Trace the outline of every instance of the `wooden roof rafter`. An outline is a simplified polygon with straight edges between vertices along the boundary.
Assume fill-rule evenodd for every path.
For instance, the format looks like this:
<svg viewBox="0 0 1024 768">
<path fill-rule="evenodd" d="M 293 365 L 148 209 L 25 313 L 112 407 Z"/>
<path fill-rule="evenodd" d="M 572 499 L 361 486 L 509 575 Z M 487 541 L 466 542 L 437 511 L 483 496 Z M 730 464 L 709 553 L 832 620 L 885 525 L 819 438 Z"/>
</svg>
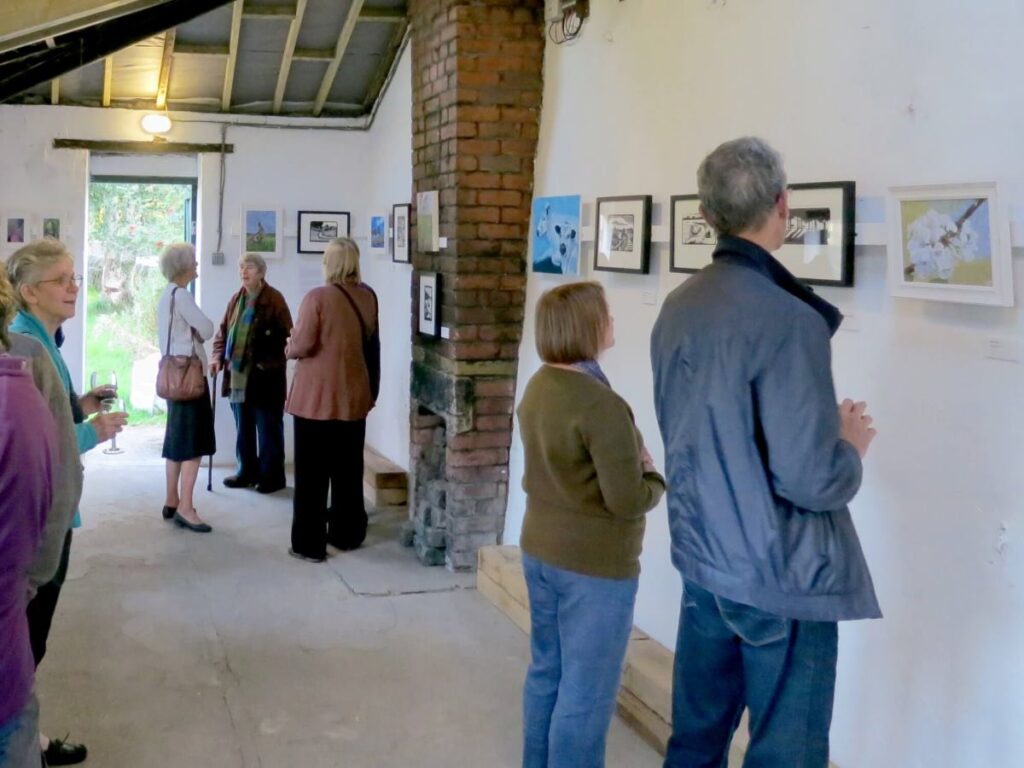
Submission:
<svg viewBox="0 0 1024 768">
<path fill-rule="evenodd" d="M 364 5 L 364 0 L 353 0 L 335 47 L 334 56 L 329 64 L 325 73 L 313 107 L 313 115 L 317 117 L 321 114 L 338 72 L 340 65 L 348 46 Z"/>
<path fill-rule="evenodd" d="M 244 0 L 235 0 L 232 10 L 232 18 L 229 45 L 229 52 L 226 64 L 222 96 L 222 112 L 230 112 L 231 104 L 231 97 L 238 54 L 241 25 L 244 12 Z"/>
<path fill-rule="evenodd" d="M 296 45 L 307 6 L 307 0 L 298 0 L 294 16 L 290 24 L 276 86 L 272 110 L 274 114 L 280 114 L 294 55 Z"/>
</svg>

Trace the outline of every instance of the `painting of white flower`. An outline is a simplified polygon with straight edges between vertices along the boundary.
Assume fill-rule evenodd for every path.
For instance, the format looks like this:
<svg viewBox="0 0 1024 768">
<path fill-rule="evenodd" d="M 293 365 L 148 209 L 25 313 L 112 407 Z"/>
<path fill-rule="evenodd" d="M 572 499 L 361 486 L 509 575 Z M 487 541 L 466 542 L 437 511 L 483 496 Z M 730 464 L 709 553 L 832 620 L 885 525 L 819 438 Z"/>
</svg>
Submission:
<svg viewBox="0 0 1024 768">
<path fill-rule="evenodd" d="M 917 283 L 934 283 L 979 286 L 993 286 L 992 251 L 990 239 L 989 202 L 987 198 L 964 198 L 933 200 L 902 200 L 901 205 L 901 218 L 904 231 L 903 273 L 905 281 Z"/>
</svg>

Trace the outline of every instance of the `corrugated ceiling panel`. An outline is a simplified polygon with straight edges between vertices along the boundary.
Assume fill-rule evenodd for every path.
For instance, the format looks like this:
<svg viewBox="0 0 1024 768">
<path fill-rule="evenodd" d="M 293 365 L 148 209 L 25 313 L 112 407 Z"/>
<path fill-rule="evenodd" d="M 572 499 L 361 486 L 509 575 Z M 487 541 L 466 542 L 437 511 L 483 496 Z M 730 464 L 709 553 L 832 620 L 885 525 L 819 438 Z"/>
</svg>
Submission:
<svg viewBox="0 0 1024 768">
<path fill-rule="evenodd" d="M 177 41 L 195 44 L 218 45 L 227 45 L 229 40 L 232 16 L 232 5 L 228 4 L 181 25 L 177 29 Z"/>
<path fill-rule="evenodd" d="M 112 95 L 114 99 L 155 99 L 163 50 L 164 35 L 160 35 L 118 52 L 114 56 L 114 67 L 112 75 Z"/>
</svg>

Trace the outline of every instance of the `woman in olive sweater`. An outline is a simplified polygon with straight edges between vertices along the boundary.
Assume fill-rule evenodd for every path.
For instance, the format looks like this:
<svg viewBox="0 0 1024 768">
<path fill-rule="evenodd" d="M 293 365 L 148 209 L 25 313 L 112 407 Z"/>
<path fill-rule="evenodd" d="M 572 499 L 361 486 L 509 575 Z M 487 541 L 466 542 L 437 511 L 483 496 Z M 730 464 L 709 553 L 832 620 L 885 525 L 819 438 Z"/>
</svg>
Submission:
<svg viewBox="0 0 1024 768">
<path fill-rule="evenodd" d="M 614 343 L 614 327 L 601 284 L 591 282 L 562 285 L 542 295 L 536 310 L 536 344 L 545 365 L 531 378 L 517 411 L 525 453 L 524 487 L 528 503 L 520 542 L 530 603 L 532 659 L 524 686 L 524 768 L 599 768 L 604 765 L 605 739 L 613 711 L 632 621 L 646 513 L 656 505 L 665 491 L 665 481 L 655 469 L 626 402 L 612 390 L 596 359 Z"/>
</svg>

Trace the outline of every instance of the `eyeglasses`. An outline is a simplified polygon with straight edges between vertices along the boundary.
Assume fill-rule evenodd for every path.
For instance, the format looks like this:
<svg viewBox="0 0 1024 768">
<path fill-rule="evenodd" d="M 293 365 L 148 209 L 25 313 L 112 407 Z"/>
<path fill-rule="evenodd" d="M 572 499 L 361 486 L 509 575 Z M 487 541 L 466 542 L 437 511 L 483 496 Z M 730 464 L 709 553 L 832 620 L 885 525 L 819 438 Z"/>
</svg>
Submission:
<svg viewBox="0 0 1024 768">
<path fill-rule="evenodd" d="M 76 287 L 81 287 L 84 279 L 82 275 L 64 275 L 58 278 L 37 281 L 37 284 L 52 283 L 56 283 L 62 288 L 67 289 L 73 282 Z"/>
</svg>

